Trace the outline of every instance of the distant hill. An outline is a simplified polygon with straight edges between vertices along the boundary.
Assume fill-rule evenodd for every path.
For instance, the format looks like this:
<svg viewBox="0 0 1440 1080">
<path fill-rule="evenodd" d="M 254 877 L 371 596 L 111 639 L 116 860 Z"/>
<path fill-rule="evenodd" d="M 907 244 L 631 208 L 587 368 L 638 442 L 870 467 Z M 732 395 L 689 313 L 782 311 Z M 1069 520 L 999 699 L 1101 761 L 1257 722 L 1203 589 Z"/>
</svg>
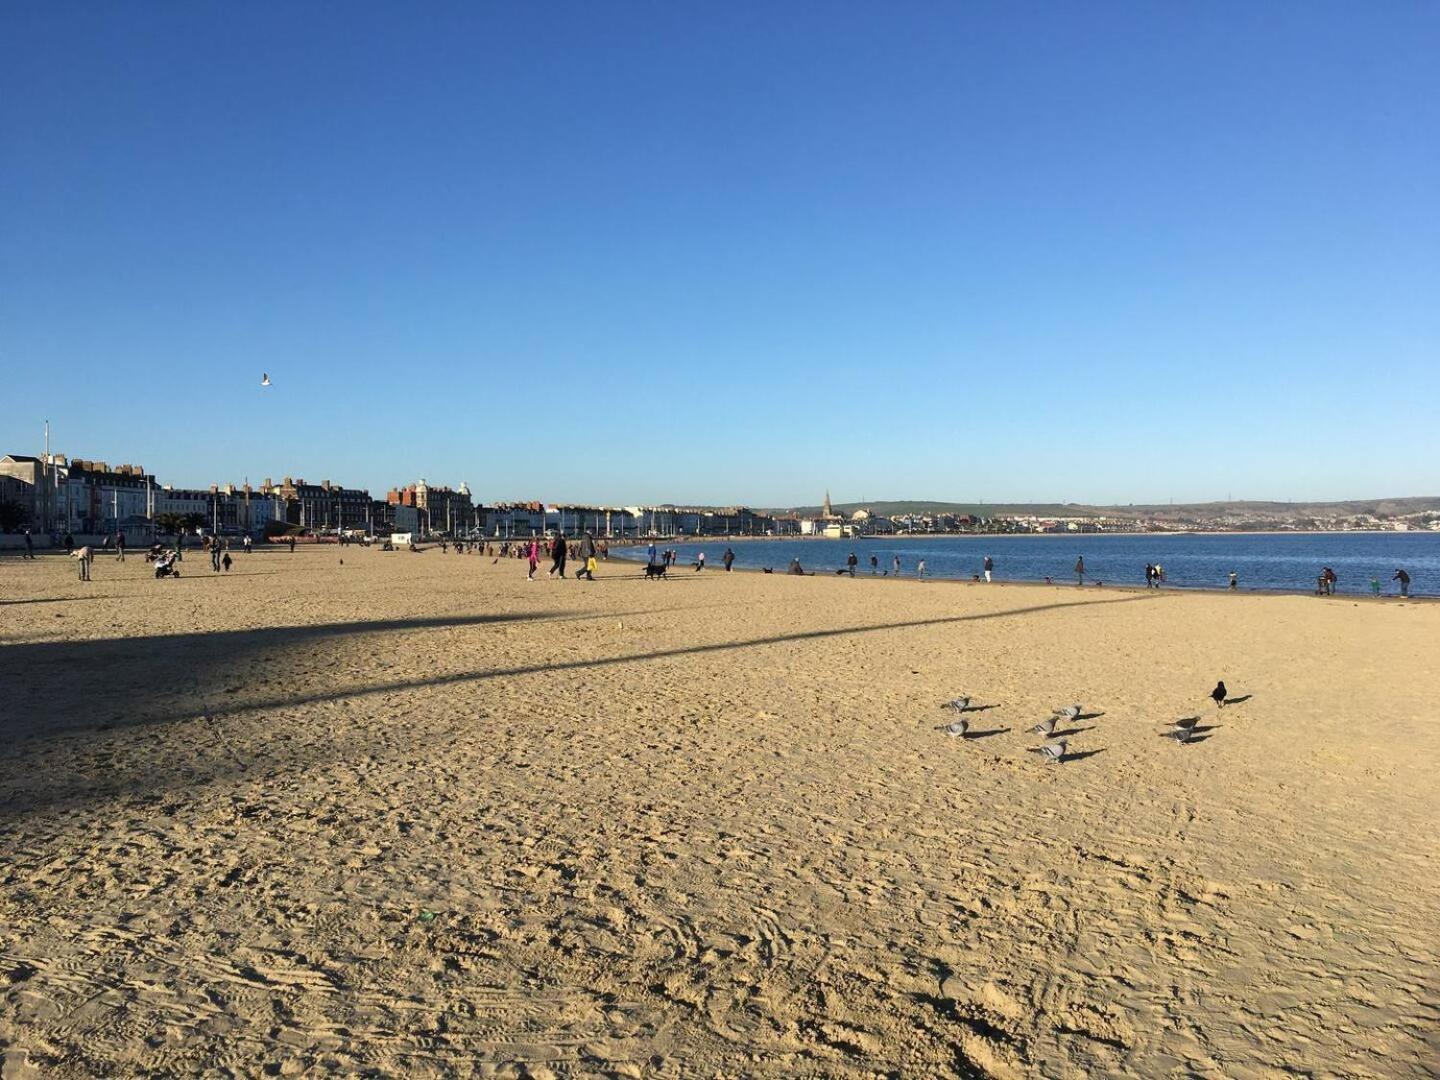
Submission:
<svg viewBox="0 0 1440 1080">
<path fill-rule="evenodd" d="M 860 508 L 884 516 L 953 514 L 977 517 L 1140 517 L 1164 519 L 1182 519 L 1244 516 L 1259 519 L 1306 517 L 1326 518 L 1365 515 L 1387 518 L 1427 512 L 1440 512 L 1440 496 L 1385 498 L 1323 502 L 1238 501 L 1180 504 L 1132 504 L 1113 506 L 1078 504 L 1050 504 L 962 503 L 920 500 L 834 503 L 834 511 L 848 516 Z M 766 511 L 772 513 L 793 513 L 803 516 L 820 514 L 821 506 L 807 506 Z"/>
</svg>

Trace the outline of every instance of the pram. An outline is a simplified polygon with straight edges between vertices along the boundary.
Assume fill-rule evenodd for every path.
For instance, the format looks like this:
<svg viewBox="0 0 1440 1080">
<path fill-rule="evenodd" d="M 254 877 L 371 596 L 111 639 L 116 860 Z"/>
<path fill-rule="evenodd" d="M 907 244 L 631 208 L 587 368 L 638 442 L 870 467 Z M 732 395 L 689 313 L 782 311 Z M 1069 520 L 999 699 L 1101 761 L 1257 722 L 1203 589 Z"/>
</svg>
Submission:
<svg viewBox="0 0 1440 1080">
<path fill-rule="evenodd" d="M 166 550 L 155 559 L 154 568 L 154 575 L 157 579 L 169 576 L 180 577 L 180 570 L 176 563 L 178 554 L 174 551 Z"/>
</svg>

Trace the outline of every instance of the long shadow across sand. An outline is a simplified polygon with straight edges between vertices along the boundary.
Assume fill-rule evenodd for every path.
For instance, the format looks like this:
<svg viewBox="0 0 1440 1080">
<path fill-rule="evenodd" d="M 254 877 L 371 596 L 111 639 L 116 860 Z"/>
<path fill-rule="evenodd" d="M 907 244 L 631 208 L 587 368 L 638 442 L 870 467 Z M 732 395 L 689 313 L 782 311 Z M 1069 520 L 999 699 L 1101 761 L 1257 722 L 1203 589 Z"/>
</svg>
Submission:
<svg viewBox="0 0 1440 1080">
<path fill-rule="evenodd" d="M 66 668 L 70 689 L 77 694 L 114 695 L 111 682 L 126 663 L 141 662 L 156 649 L 187 649 L 186 662 L 197 675 L 206 663 L 222 663 L 232 669 L 246 652 L 283 652 L 313 640 L 343 636 L 473 626 L 507 622 L 629 617 L 641 612 L 590 614 L 562 613 L 491 614 L 351 622 L 76 642 L 42 642 L 9 646 L 0 657 L 0 678 L 24 693 L 31 678 L 47 676 L 47 669 Z M 283 708 L 410 689 L 526 676 L 543 673 L 674 659 L 755 648 L 778 644 L 1017 617 L 1063 609 L 1145 601 L 1144 595 L 1100 601 L 1069 601 L 1016 609 L 777 634 L 739 641 L 687 646 L 671 649 L 447 674 L 430 678 L 394 680 L 315 693 L 278 696 L 209 709 L 212 716 L 270 708 Z M 111 699 L 108 711 L 133 711 L 140 701 Z M 201 715 L 200 709 L 184 714 L 169 713 L 164 719 L 177 720 Z M 0 735 L 15 735 L 12 724 L 0 725 Z"/>
<path fill-rule="evenodd" d="M 105 731 L 203 719 L 215 725 L 226 716 L 354 699 L 411 690 L 609 666 L 661 662 L 797 642 L 1037 615 L 1074 607 L 1143 602 L 1144 594 L 1099 601 L 1069 601 L 998 611 L 774 634 L 745 640 L 413 678 L 395 679 L 308 693 L 214 700 L 244 687 L 224 685 L 242 679 L 247 666 L 273 654 L 292 652 L 303 646 L 343 636 L 409 632 L 518 622 L 605 619 L 632 616 L 641 612 L 484 614 L 351 622 L 103 640 L 24 643 L 0 649 L 0 683 L 11 688 L 12 700 L 23 701 L 61 684 L 64 688 L 64 707 L 22 720 L 17 709 L 0 722 L 0 741 L 25 741 L 0 761 L 0 787 L 12 787 L 30 768 L 29 757 L 50 741 L 88 730 Z M 184 658 L 185 684 L 171 685 L 147 671 L 147 662 L 160 649 Z M 84 788 L 44 795 L 31 790 L 22 798 L 25 809 L 84 798 Z"/>
</svg>

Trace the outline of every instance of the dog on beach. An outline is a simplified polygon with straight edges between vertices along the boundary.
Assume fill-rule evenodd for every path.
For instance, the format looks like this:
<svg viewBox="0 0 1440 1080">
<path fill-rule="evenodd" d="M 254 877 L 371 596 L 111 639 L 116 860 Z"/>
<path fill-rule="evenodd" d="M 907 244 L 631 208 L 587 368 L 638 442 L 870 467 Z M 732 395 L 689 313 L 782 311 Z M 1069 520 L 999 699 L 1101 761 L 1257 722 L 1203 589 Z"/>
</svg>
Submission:
<svg viewBox="0 0 1440 1080">
<path fill-rule="evenodd" d="M 667 568 L 665 564 L 650 564 L 645 567 L 645 579 L 657 579 L 665 578 Z"/>
</svg>

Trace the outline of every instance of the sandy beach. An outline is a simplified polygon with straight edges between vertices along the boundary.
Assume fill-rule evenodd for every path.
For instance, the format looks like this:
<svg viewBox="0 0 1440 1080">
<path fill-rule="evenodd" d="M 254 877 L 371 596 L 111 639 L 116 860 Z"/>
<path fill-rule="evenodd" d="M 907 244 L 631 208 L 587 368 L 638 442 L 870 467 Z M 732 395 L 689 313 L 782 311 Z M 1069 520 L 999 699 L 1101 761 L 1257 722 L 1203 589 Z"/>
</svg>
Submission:
<svg viewBox="0 0 1440 1080">
<path fill-rule="evenodd" d="M 180 580 L 154 580 L 142 558 L 98 559 L 89 585 L 63 557 L 0 562 L 0 1070 L 5 1078 L 154 1075 L 597 1076 L 1433 1076 L 1440 1065 L 1440 799 L 1433 773 L 1440 746 L 1440 605 L 1289 596 L 1190 594 L 680 571 L 661 583 L 614 559 L 590 582 L 526 580 L 522 564 L 479 556 L 328 548 L 242 554 L 228 576 L 191 551 Z M 1083 704 L 1064 764 L 1046 765 L 1025 729 L 1071 701 Z M 941 735 L 942 700 L 973 694 L 972 739 Z M 1189 746 L 1159 738 L 1163 723 L 1199 713 L 1205 732 Z M 1239 702 L 1217 711 L 1205 696 L 1221 676 Z"/>
</svg>

